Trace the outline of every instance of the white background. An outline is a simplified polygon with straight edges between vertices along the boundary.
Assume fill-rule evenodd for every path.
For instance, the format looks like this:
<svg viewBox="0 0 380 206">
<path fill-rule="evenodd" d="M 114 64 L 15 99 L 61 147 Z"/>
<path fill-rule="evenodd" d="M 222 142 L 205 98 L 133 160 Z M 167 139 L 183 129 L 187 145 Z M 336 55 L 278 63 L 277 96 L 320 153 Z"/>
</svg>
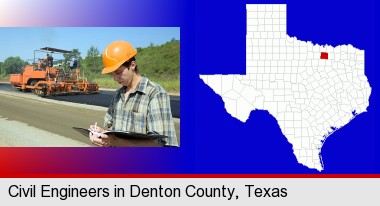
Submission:
<svg viewBox="0 0 380 206">
<path fill-rule="evenodd" d="M 82 204 L 101 205 L 112 204 L 112 206 L 121 205 L 163 205 L 168 206 L 173 205 L 178 206 L 199 204 L 199 206 L 207 204 L 219 205 L 312 205 L 358 205 L 362 206 L 373 205 L 380 205 L 380 179 L 372 178 L 12 178 L 6 179 L 4 178 L 0 180 L 0 195 L 1 205 L 52 205 L 56 206 L 61 205 L 77 205 Z M 110 197 L 69 197 L 65 200 L 62 200 L 58 197 L 41 197 L 41 185 L 50 185 L 57 188 L 109 188 Z M 164 188 L 180 188 L 181 192 L 181 197 L 130 197 L 129 192 L 130 185 L 134 185 L 133 184 L 149 188 L 154 187 L 158 188 L 160 185 Z M 226 197 L 196 197 L 191 198 L 186 196 L 185 190 L 188 185 L 193 185 L 199 188 L 222 188 L 223 185 L 229 188 L 235 188 L 234 197 L 230 200 Z M 244 185 L 254 185 L 261 188 L 287 188 L 287 197 L 248 197 L 248 189 Z M 17 185 L 27 189 L 32 185 L 36 185 L 36 197 L 10 197 L 8 192 L 11 185 Z M 115 186 L 125 188 L 126 193 L 126 197 L 114 197 L 113 190 Z M 12 193 L 16 192 L 14 187 Z"/>
</svg>

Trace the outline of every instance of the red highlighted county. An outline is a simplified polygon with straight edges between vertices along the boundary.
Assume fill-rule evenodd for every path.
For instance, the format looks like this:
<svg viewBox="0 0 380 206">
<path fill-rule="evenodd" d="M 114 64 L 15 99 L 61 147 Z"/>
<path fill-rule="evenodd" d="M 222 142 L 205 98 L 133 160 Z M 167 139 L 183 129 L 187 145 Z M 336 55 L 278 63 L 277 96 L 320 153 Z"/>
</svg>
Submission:
<svg viewBox="0 0 380 206">
<path fill-rule="evenodd" d="M 328 59 L 328 53 L 326 52 L 321 52 L 320 60 L 321 59 Z"/>
</svg>

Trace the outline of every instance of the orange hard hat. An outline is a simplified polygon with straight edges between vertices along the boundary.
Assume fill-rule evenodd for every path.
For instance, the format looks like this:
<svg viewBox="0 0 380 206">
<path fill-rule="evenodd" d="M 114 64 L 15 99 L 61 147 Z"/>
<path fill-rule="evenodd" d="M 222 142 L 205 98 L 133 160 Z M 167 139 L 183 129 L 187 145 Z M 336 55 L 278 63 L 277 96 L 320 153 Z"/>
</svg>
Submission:
<svg viewBox="0 0 380 206">
<path fill-rule="evenodd" d="M 102 55 L 103 60 L 104 68 L 101 73 L 104 74 L 112 72 L 118 69 L 123 63 L 127 61 L 133 57 L 137 54 L 137 52 L 129 42 L 123 41 L 120 40 L 118 41 L 113 42 L 106 47 Z"/>
</svg>

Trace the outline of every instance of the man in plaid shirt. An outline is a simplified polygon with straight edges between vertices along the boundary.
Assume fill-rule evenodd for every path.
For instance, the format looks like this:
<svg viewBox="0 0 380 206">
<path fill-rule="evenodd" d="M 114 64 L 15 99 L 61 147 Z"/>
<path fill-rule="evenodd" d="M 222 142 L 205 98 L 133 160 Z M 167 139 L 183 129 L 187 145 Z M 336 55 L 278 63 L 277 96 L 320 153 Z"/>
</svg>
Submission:
<svg viewBox="0 0 380 206">
<path fill-rule="evenodd" d="M 178 144 L 170 107 L 170 100 L 169 96 L 161 86 L 140 75 L 135 58 L 137 52 L 128 42 L 122 41 L 115 41 L 106 47 L 103 53 L 103 61 L 104 67 L 102 74 L 112 73 L 113 77 L 122 87 L 116 91 L 105 117 L 105 127 L 111 130 L 126 131 L 147 134 L 157 134 L 169 137 L 165 139 L 157 139 L 155 143 L 151 142 L 146 144 L 146 146 L 153 146 L 157 144 L 164 146 L 178 146 Z M 110 135 L 102 134 L 105 130 L 92 124 L 89 129 L 96 132 L 90 134 L 90 138 L 93 143 L 100 146 L 131 146 L 131 140 L 127 140 Z"/>
</svg>

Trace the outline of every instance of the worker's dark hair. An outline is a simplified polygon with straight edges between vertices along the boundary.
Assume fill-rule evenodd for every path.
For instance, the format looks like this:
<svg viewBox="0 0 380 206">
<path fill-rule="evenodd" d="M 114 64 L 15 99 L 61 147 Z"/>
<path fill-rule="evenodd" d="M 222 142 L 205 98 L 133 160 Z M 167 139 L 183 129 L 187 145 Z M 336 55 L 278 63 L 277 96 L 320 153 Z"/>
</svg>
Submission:
<svg viewBox="0 0 380 206">
<path fill-rule="evenodd" d="M 129 68 L 130 65 L 132 61 L 136 61 L 135 57 L 132 57 L 132 58 L 122 64 L 124 67 Z M 139 74 L 137 63 L 135 68 L 136 74 Z"/>
</svg>

